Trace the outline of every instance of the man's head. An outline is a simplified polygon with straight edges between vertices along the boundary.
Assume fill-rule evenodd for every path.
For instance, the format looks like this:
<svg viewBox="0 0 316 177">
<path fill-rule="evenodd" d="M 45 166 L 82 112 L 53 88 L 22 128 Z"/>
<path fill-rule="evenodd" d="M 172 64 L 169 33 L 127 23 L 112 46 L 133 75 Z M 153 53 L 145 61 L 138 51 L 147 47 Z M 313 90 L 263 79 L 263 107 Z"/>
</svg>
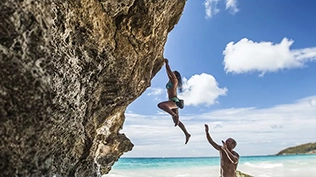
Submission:
<svg viewBox="0 0 316 177">
<path fill-rule="evenodd" d="M 233 138 L 228 138 L 225 143 L 226 143 L 227 147 L 228 148 L 232 150 L 233 149 L 236 147 L 237 143 Z"/>
</svg>

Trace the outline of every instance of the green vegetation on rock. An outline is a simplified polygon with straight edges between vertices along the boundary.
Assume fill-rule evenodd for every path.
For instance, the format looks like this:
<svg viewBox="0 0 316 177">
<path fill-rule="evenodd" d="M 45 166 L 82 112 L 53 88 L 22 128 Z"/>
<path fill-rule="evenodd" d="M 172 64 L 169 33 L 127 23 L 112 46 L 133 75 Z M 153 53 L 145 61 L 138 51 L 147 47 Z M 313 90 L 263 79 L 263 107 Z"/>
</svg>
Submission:
<svg viewBox="0 0 316 177">
<path fill-rule="evenodd" d="M 316 152 L 316 142 L 314 143 L 308 143 L 292 147 L 287 148 L 283 150 L 276 154 L 276 155 L 280 155 L 297 154 L 315 154 Z"/>
<path fill-rule="evenodd" d="M 237 177 L 254 177 L 248 174 L 246 174 L 242 172 L 237 170 L 236 173 Z"/>
</svg>

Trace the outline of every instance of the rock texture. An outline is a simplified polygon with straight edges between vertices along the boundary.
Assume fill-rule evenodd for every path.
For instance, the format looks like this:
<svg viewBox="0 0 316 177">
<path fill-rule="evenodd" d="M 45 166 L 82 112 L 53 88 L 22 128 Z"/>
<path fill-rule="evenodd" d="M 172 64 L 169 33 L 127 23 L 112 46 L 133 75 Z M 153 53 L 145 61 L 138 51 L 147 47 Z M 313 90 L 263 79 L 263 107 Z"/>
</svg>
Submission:
<svg viewBox="0 0 316 177">
<path fill-rule="evenodd" d="M 97 176 L 108 173 L 112 166 L 124 152 L 130 151 L 133 145 L 127 137 L 119 132 L 124 122 L 124 111 L 129 104 L 143 93 L 150 84 L 151 80 L 163 65 L 163 52 L 168 33 L 171 31 L 181 16 L 186 0 L 37 0 L 1 0 L 0 9 L 0 160 L 0 176 Z"/>
</svg>

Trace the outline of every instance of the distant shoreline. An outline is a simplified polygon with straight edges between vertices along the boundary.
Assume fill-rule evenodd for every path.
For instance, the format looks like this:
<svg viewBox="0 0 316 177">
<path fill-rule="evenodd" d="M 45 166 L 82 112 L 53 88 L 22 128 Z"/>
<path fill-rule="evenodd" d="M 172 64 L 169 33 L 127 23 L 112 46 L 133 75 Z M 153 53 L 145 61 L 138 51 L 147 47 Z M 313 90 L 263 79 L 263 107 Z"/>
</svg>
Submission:
<svg viewBox="0 0 316 177">
<path fill-rule="evenodd" d="M 121 157 L 121 159 L 130 159 L 134 158 L 135 160 L 135 158 L 140 159 L 183 159 L 188 158 L 186 159 L 195 158 L 219 158 L 219 156 L 206 156 L 202 157 L 199 156 L 195 157 Z M 266 155 L 254 155 L 244 156 L 240 156 L 241 158 L 258 157 L 262 157 L 279 156 L 288 156 L 305 155 L 316 155 L 316 153 L 309 153 L 311 154 L 305 153 L 307 154 L 284 154 L 276 155 L 278 154 Z"/>
<path fill-rule="evenodd" d="M 305 153 L 289 153 L 275 154 L 275 156 L 279 156 L 294 155 L 315 155 L 316 154 L 316 150 L 313 150 L 313 151 Z"/>
<path fill-rule="evenodd" d="M 296 146 L 290 147 L 282 150 L 275 155 L 292 155 L 290 154 L 294 155 L 296 154 L 297 155 L 312 154 L 316 154 L 316 143 L 305 143 L 307 144 L 303 144 Z"/>
</svg>

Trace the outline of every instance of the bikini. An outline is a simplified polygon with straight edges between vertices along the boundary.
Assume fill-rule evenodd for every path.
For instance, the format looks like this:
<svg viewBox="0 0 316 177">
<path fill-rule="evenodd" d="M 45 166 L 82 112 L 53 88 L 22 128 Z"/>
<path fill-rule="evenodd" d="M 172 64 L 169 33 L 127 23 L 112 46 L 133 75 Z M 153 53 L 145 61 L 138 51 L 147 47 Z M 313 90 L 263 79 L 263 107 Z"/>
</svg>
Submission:
<svg viewBox="0 0 316 177">
<path fill-rule="evenodd" d="M 171 101 L 172 101 L 177 104 L 179 102 L 180 102 L 179 98 L 175 97 L 172 98 L 168 100 Z M 169 89 L 169 88 L 173 88 L 173 85 L 170 81 L 166 84 L 166 88 Z"/>
<path fill-rule="evenodd" d="M 166 88 L 169 89 L 169 88 L 173 88 L 173 86 L 172 82 L 169 81 L 166 85 Z"/>
</svg>

